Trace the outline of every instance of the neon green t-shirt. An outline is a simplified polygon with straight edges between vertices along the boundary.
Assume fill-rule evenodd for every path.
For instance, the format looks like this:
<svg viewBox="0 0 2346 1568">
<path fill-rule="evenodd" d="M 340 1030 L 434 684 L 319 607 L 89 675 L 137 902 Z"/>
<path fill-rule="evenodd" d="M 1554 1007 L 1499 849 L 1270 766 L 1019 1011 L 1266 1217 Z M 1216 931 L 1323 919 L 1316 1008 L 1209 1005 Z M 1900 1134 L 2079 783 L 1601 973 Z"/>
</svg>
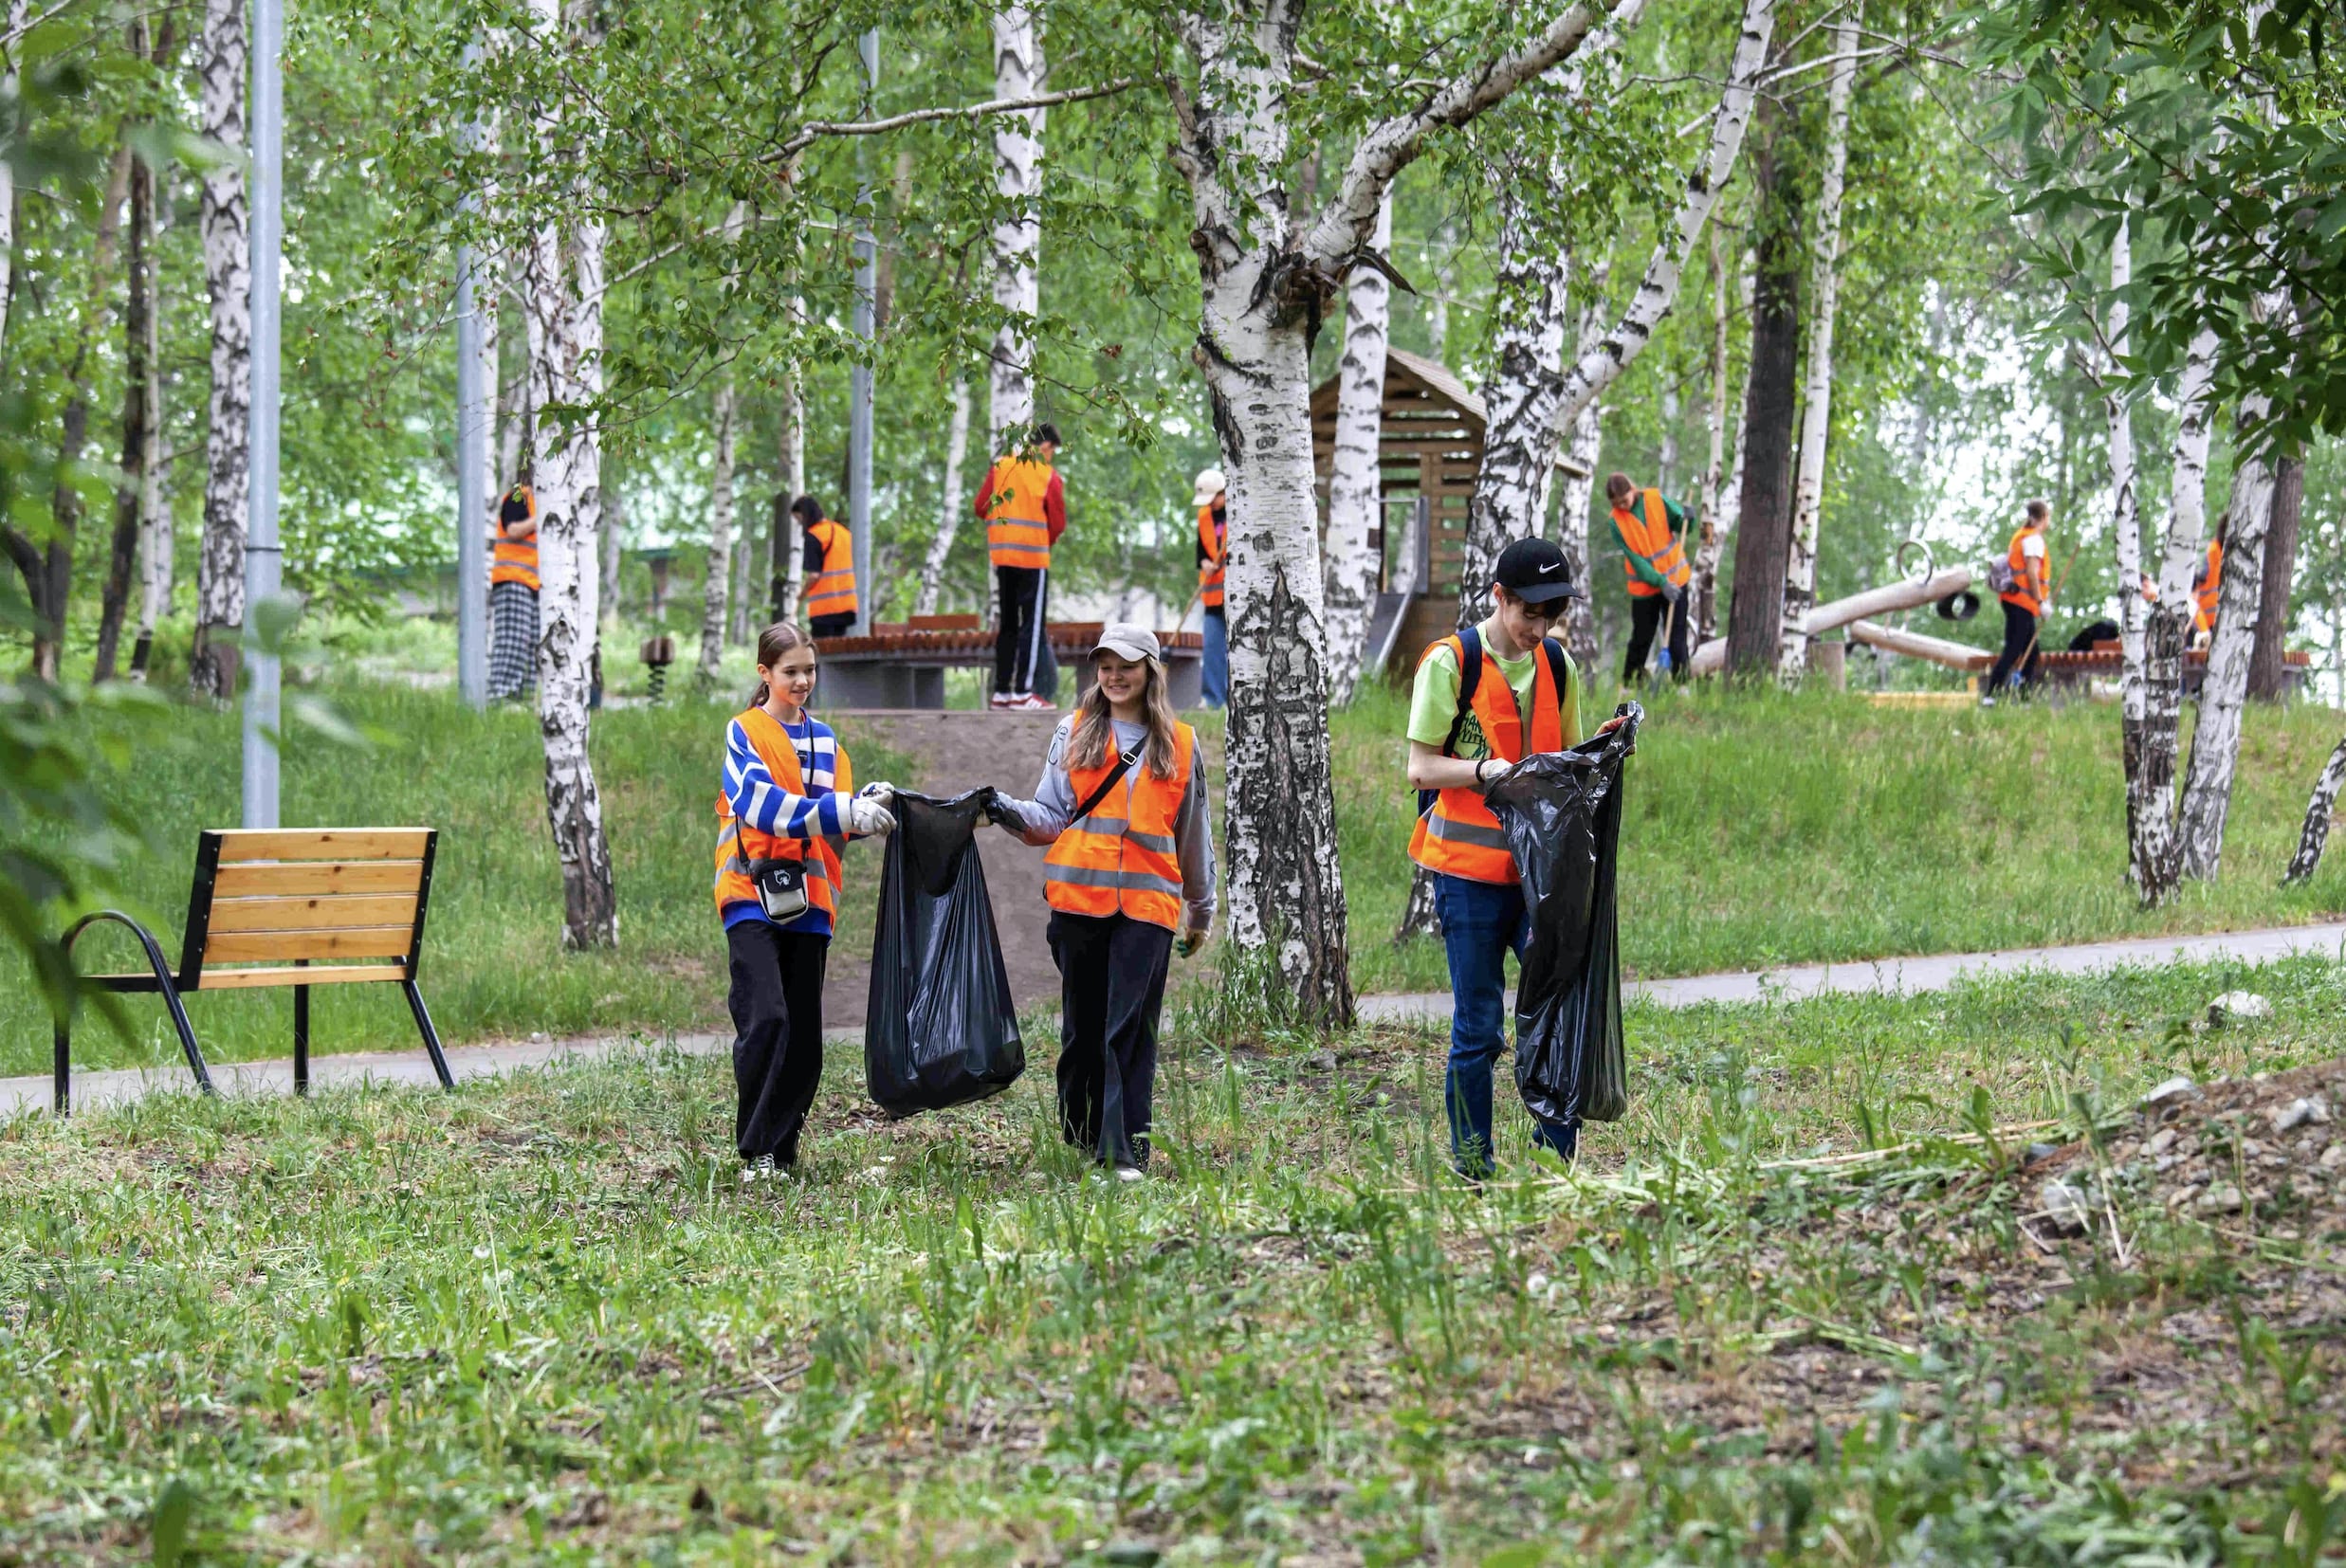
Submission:
<svg viewBox="0 0 2346 1568">
<path fill-rule="evenodd" d="M 1440 748 L 1448 738 L 1453 717 L 1457 714 L 1460 676 L 1457 655 L 1446 643 L 1438 645 L 1420 665 L 1414 678 L 1406 738 Z M 1521 722 L 1529 733 L 1539 648 L 1511 660 L 1489 652 L 1494 629 L 1487 620 L 1479 629 L 1487 653 L 1514 694 Z M 1582 681 L 1568 653 L 1565 660 L 1566 688 L 1561 701 L 1561 726 L 1564 746 L 1574 746 L 1584 738 L 1581 715 Z M 1470 711 L 1460 724 L 1455 755 L 1468 760 L 1481 760 L 1493 755 L 1476 718 Z"/>
</svg>

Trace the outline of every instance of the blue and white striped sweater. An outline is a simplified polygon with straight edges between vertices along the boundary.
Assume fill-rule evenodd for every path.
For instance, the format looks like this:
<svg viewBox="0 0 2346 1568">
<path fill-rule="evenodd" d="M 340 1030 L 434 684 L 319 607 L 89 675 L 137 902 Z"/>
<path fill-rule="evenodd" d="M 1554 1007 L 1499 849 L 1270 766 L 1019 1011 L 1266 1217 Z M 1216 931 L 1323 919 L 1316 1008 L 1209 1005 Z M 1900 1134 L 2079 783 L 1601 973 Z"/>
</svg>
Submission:
<svg viewBox="0 0 2346 1568">
<path fill-rule="evenodd" d="M 832 729 L 808 716 L 797 723 L 781 725 L 799 757 L 803 793 L 790 793 L 776 780 L 750 742 L 745 728 L 738 718 L 728 723 L 722 790 L 737 820 L 770 835 L 806 840 L 846 834 L 846 797 L 835 792 L 837 740 Z M 779 928 L 791 932 L 829 935 L 834 927 L 831 915 L 818 907 L 812 907 Z M 755 901 L 728 904 L 722 916 L 724 926 L 767 920 Z"/>
<path fill-rule="evenodd" d="M 795 725 L 782 725 L 798 753 L 805 793 L 793 793 L 779 785 L 756 752 L 739 718 L 729 722 L 722 790 L 737 819 L 750 828 L 775 836 L 803 839 L 842 836 L 847 830 L 845 797 L 834 792 L 836 738 L 828 726 L 809 717 Z"/>
</svg>

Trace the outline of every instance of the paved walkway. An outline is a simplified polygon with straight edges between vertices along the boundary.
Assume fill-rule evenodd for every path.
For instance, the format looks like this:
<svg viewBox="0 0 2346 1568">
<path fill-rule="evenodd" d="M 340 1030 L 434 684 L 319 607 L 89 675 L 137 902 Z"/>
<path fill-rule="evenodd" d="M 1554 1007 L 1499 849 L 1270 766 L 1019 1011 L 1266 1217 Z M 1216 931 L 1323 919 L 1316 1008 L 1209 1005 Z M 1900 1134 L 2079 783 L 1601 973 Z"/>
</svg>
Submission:
<svg viewBox="0 0 2346 1568">
<path fill-rule="evenodd" d="M 1761 1002 L 1848 994 L 1913 994 L 1948 989 L 1960 978 L 2028 971 L 2070 975 L 2183 962 L 2200 964 L 2229 960 L 2252 965 L 2313 954 L 2346 961 L 2346 921 L 2324 924 L 1954 955 L 1939 955 L 1719 974 L 1628 983 L 1623 988 L 1624 1001 L 1640 1000 L 1667 1007 Z M 1446 993 L 1364 996 L 1359 1007 L 1364 1019 L 1385 1020 L 1448 1016 L 1451 999 Z"/>
<path fill-rule="evenodd" d="M 1670 1007 L 1790 1000 L 1838 994 L 1912 994 L 1946 989 L 1962 977 L 2027 971 L 2076 974 L 2180 962 L 2232 961 L 2254 965 L 2309 954 L 2346 960 L 2346 921 L 2317 925 L 1958 955 L 1941 955 L 1632 982 L 1623 996 Z M 527 1069 L 559 1060 L 596 1057 L 637 1046 L 647 1036 L 593 1036 L 451 1048 L 447 1051 L 452 1073 L 461 1081 Z M 437 1083 L 422 1049 L 409 1051 L 329 1054 L 312 1058 L 313 1085 L 322 1088 L 372 1084 L 431 1086 Z M 156 1091 L 192 1088 L 184 1065 L 81 1072 L 73 1080 L 77 1108 L 129 1102 Z M 291 1061 L 213 1063 L 211 1074 L 220 1092 L 291 1093 Z M 1451 1011 L 1447 993 L 1368 995 L 1360 999 L 1360 1014 L 1368 1021 L 1442 1018 Z M 45 1075 L 0 1079 L 0 1120 L 49 1106 L 51 1080 Z M 697 1055 L 722 1053 L 731 1043 L 725 1034 L 701 1033 L 675 1036 L 676 1048 Z M 850 1050 L 861 1048 L 860 1030 L 834 1031 L 826 1041 Z"/>
</svg>

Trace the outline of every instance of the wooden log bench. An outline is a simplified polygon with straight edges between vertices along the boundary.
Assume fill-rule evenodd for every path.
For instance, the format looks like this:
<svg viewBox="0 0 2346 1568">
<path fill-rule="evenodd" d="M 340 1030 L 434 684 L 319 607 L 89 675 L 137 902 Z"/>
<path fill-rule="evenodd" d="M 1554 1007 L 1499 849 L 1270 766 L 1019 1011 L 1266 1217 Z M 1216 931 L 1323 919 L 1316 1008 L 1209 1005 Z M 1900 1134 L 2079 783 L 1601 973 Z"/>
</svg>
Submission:
<svg viewBox="0 0 2346 1568">
<path fill-rule="evenodd" d="M 993 668 L 995 634 L 971 616 L 920 617 L 906 625 L 882 623 L 868 635 L 818 639 L 821 672 L 814 702 L 822 710 L 942 709 L 945 706 L 944 670 L 956 667 Z M 1196 708 L 1200 702 L 1203 640 L 1199 632 L 1159 631 L 1170 700 L 1177 709 Z M 1103 628 L 1101 623 L 1045 623 L 1049 647 L 1080 694 L 1090 684 L 1089 657 Z"/>
<path fill-rule="evenodd" d="M 81 975 L 82 982 L 116 994 L 160 994 L 199 1090 L 211 1094 L 214 1087 L 183 1002 L 184 993 L 281 987 L 293 990 L 294 1084 L 299 1095 L 309 1091 L 309 989 L 321 984 L 395 983 L 401 987 L 440 1083 L 454 1087 L 442 1047 L 416 981 L 436 848 L 436 830 L 404 828 L 204 831 L 199 836 L 180 962 L 174 975 L 154 935 L 121 911 L 103 910 L 81 919 L 64 937 L 65 953 L 96 922 L 128 926 L 145 951 L 147 973 Z M 54 1035 L 54 1109 L 60 1117 L 70 1113 L 70 1022 L 60 1020 Z"/>
</svg>

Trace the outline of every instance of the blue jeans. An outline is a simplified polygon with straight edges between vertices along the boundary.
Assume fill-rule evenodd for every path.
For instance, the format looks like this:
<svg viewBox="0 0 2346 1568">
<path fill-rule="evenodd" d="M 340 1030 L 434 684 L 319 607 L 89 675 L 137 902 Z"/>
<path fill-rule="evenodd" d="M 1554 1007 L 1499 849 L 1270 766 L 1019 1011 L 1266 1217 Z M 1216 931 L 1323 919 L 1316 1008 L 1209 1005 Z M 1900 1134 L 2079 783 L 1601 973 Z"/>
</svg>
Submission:
<svg viewBox="0 0 2346 1568">
<path fill-rule="evenodd" d="M 1229 685 L 1226 614 L 1221 609 L 1207 609 L 1202 616 L 1201 702 L 1207 708 L 1221 708 L 1227 705 Z"/>
<path fill-rule="evenodd" d="M 1437 872 L 1434 891 L 1454 992 L 1452 1041 L 1445 1076 L 1444 1097 L 1456 1169 L 1472 1178 L 1489 1175 L 1494 1167 L 1493 1094 L 1494 1060 L 1507 1049 L 1505 1028 L 1505 955 L 1512 950 L 1520 961 L 1529 938 L 1528 919 L 1520 886 L 1483 883 Z M 1577 1125 L 1541 1122 L 1535 1126 L 1534 1142 L 1569 1162 L 1576 1152 Z"/>
</svg>

